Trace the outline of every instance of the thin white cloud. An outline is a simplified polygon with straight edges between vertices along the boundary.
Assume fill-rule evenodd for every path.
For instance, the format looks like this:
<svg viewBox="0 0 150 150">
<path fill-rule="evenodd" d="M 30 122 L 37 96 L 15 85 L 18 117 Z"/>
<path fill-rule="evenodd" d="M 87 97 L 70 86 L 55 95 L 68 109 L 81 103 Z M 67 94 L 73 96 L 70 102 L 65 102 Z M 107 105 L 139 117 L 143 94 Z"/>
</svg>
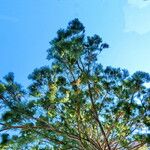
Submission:
<svg viewBox="0 0 150 150">
<path fill-rule="evenodd" d="M 125 27 L 125 31 L 128 32 L 135 32 L 139 34 L 144 34 L 150 32 L 150 0 L 145 1 L 143 0 L 128 0 L 128 1 L 127 5 L 124 7 L 124 11 Z"/>
<path fill-rule="evenodd" d="M 18 22 L 20 20 L 18 18 L 10 16 L 4 15 L 0 15 L 0 20 L 12 22 Z"/>
<path fill-rule="evenodd" d="M 141 9 L 148 6 L 149 4 L 150 6 L 150 0 L 128 0 L 128 4 L 134 6 L 132 7 L 137 7 Z"/>
</svg>

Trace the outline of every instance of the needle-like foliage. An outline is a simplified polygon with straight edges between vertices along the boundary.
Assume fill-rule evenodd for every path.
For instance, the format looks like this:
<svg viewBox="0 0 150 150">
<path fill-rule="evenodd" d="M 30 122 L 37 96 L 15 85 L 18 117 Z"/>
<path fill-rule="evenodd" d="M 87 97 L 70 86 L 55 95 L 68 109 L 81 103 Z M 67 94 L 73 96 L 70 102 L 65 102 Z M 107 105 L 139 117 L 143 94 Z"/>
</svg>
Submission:
<svg viewBox="0 0 150 150">
<path fill-rule="evenodd" d="M 0 84 L 0 110 L 1 108 L 0 131 L 2 133 L 1 144 L 1 149 L 28 149 L 75 150 L 137 150 L 150 142 L 148 134 L 142 134 L 150 125 L 150 89 L 144 84 L 150 82 L 150 74 L 140 71 L 138 71 L 131 75 L 126 69 L 114 68 L 109 66 L 105 68 L 100 64 L 99 64 L 101 52 L 109 47 L 98 35 L 90 36 L 86 36 L 84 26 L 78 19 L 74 19 L 68 24 L 67 28 L 58 30 L 57 35 L 50 43 L 50 47 L 47 52 L 48 52 L 47 58 L 51 63 L 50 67 L 47 66 L 36 69 L 28 76 L 32 81 L 32 83 L 27 90 L 23 90 L 21 86 L 14 81 L 14 75 L 10 72 Z"/>
</svg>

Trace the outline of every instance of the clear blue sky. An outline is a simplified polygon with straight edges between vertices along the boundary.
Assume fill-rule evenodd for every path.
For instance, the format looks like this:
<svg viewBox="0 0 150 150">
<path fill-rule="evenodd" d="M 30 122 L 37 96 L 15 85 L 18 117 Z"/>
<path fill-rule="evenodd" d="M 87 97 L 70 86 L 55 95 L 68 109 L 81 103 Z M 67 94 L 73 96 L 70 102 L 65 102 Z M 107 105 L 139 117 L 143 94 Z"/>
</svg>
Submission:
<svg viewBox="0 0 150 150">
<path fill-rule="evenodd" d="M 91 35 L 98 34 L 103 38 L 103 41 L 107 42 L 110 46 L 110 48 L 103 52 L 99 60 L 104 66 L 109 65 L 116 67 L 127 68 L 132 73 L 139 69 L 150 73 L 150 1 L 136 0 L 65 0 L 0 0 L 0 71 L 0 79 L 6 74 L 11 71 L 15 73 L 16 79 L 24 85 L 28 85 L 27 75 L 32 72 L 34 68 L 49 64 L 49 63 L 46 59 L 46 51 L 49 47 L 49 41 L 55 37 L 57 30 L 61 27 L 66 27 L 69 21 L 75 18 L 79 18 L 81 22 L 85 25 L 87 34 Z"/>
</svg>

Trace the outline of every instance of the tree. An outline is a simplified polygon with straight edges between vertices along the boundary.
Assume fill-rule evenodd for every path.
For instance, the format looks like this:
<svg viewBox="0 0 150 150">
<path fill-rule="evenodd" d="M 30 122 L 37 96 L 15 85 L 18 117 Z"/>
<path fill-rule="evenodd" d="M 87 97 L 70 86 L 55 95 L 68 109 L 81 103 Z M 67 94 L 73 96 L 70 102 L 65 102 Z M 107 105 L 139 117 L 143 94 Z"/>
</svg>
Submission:
<svg viewBox="0 0 150 150">
<path fill-rule="evenodd" d="M 105 68 L 97 62 L 98 57 L 104 49 L 109 48 L 108 44 L 102 42 L 102 40 L 98 35 L 90 36 L 85 36 L 85 28 L 81 22 L 77 19 L 73 19 L 68 25 L 67 28 L 58 30 L 57 35 L 50 43 L 51 47 L 47 50 L 48 54 L 47 58 L 51 63 L 50 67 L 46 66 L 36 69 L 29 76 L 32 82 L 28 89 L 24 90 L 21 85 L 15 82 L 13 73 L 9 73 L 0 84 L 1 119 L 0 121 L 2 137 L 1 144 L 1 149 L 42 149 L 65 150 L 69 149 L 74 150 L 137 150 L 149 142 L 148 136 L 139 132 L 150 125 L 149 111 L 150 109 L 150 88 L 146 87 L 145 84 L 150 81 L 150 74 L 141 71 L 137 71 L 131 76 L 126 69 L 114 68 L 109 66 Z"/>
</svg>

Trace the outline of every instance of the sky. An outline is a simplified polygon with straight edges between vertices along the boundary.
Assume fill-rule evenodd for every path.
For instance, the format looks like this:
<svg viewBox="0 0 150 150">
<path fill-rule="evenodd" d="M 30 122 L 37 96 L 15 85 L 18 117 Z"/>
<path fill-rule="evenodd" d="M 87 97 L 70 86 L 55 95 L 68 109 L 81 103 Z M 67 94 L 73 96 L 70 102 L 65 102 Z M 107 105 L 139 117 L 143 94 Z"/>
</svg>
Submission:
<svg viewBox="0 0 150 150">
<path fill-rule="evenodd" d="M 138 0 L 73 0 L 5 0 L 0 0 L 0 79 L 9 72 L 14 72 L 16 80 L 17 81 L 25 86 L 29 84 L 27 77 L 35 68 L 51 64 L 46 59 L 47 54 L 46 50 L 50 47 L 49 43 L 56 35 L 57 30 L 60 28 L 64 28 L 67 26 L 68 22 L 75 18 L 79 18 L 86 28 L 86 34 L 89 35 L 98 34 L 103 40 L 109 44 L 110 48 L 104 51 L 99 58 L 99 62 L 106 66 L 120 67 L 127 69 L 132 73 L 139 70 L 147 72 L 150 72 L 150 1 Z"/>
</svg>

